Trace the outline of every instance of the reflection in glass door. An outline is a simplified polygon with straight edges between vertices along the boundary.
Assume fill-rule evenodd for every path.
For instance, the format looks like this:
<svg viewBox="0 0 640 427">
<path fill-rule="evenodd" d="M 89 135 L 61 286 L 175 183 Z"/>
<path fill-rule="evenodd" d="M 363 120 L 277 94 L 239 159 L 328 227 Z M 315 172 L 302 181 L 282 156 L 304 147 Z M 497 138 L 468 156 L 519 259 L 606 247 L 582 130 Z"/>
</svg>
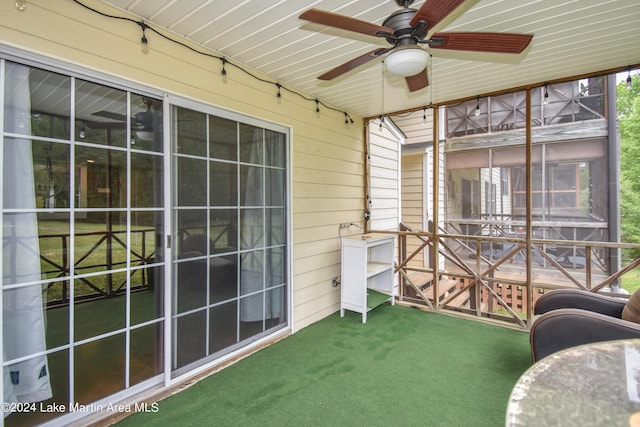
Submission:
<svg viewBox="0 0 640 427">
<path fill-rule="evenodd" d="M 173 146 L 175 178 L 174 197 L 174 234 L 176 238 L 174 249 L 173 312 L 173 369 L 179 374 L 197 365 L 230 352 L 287 324 L 286 237 L 286 131 L 263 123 L 249 124 L 240 120 L 205 113 L 181 107 L 174 107 L 172 120 L 175 127 Z"/>
<path fill-rule="evenodd" d="M 163 306 L 163 219 L 165 215 L 162 120 L 162 101 L 120 89 L 0 59 L 0 82 L 3 94 L 1 135 L 3 196 L 2 201 L 2 292 L 3 402 L 35 402 L 38 408 L 52 405 L 65 411 L 38 411 L 3 413 L 6 426 L 30 426 L 67 413 L 70 405 L 87 405 L 145 382 L 157 383 L 162 380 L 164 315 Z"/>
</svg>

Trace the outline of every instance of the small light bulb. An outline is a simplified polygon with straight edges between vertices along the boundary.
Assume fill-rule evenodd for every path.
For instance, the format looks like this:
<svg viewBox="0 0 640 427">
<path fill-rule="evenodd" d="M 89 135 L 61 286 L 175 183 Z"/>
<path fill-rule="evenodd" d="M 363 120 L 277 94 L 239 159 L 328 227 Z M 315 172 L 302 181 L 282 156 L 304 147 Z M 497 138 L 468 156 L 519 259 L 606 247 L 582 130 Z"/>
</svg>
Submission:
<svg viewBox="0 0 640 427">
<path fill-rule="evenodd" d="M 79 138 L 81 139 L 85 139 L 86 135 L 84 126 L 83 126 L 80 131 L 79 134 Z"/>
<path fill-rule="evenodd" d="M 141 52 L 144 54 L 148 54 L 149 52 L 148 40 L 147 40 L 146 36 L 143 31 L 143 36 L 142 36 L 140 45 L 141 49 Z"/>
<path fill-rule="evenodd" d="M 18 11 L 24 12 L 26 9 L 27 3 L 26 5 L 26 0 L 15 0 L 15 6 Z"/>
<path fill-rule="evenodd" d="M 227 77 L 226 64 L 227 62 L 225 58 L 222 58 L 222 67 L 221 74 L 223 83 L 227 83 Z"/>
</svg>

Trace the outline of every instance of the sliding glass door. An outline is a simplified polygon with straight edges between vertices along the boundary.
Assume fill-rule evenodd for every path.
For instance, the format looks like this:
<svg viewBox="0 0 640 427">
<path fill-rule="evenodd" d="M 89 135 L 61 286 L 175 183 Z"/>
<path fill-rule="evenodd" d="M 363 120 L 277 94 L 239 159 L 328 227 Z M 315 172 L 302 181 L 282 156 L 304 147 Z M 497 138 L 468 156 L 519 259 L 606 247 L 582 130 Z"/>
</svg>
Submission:
<svg viewBox="0 0 640 427">
<path fill-rule="evenodd" d="M 0 60 L 0 91 L 3 95 L 1 136 L 3 198 L 2 203 L 2 316 L 3 396 L 4 425 L 30 425 L 69 413 L 113 394 L 153 379 L 162 381 L 164 316 L 163 241 L 165 211 L 162 120 L 163 102 L 148 96 L 21 64 Z M 19 406 L 32 402 L 37 406 Z M 57 408 L 48 412 L 40 408 Z M 19 408 L 37 408 L 26 411 Z"/>
<path fill-rule="evenodd" d="M 173 307 L 173 369 L 178 374 L 257 339 L 279 327 L 284 327 L 287 321 L 286 240 L 286 130 L 227 114 L 202 112 L 195 109 L 175 106 L 173 110 L 175 187 L 174 208 L 174 234 L 176 241 L 174 256 Z"/>
<path fill-rule="evenodd" d="M 103 407 L 117 392 L 120 400 L 227 354 L 288 325 L 287 222 L 287 128 L 204 107 L 184 106 L 172 97 L 135 91 L 0 58 L 0 142 L 2 187 L 2 280 L 1 284 L 3 381 L 0 390 L 5 405 L 1 426 L 29 426 L 61 416 L 80 417 Z"/>
</svg>

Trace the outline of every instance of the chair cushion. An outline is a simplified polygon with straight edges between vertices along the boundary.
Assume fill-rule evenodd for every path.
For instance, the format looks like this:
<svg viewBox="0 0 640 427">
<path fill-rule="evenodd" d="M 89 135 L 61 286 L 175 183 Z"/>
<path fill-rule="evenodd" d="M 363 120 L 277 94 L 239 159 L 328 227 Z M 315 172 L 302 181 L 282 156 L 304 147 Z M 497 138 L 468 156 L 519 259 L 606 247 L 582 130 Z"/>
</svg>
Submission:
<svg viewBox="0 0 640 427">
<path fill-rule="evenodd" d="M 640 323 L 640 288 L 634 292 L 625 305 L 622 312 L 622 319 L 625 320 L 637 323 Z"/>
</svg>

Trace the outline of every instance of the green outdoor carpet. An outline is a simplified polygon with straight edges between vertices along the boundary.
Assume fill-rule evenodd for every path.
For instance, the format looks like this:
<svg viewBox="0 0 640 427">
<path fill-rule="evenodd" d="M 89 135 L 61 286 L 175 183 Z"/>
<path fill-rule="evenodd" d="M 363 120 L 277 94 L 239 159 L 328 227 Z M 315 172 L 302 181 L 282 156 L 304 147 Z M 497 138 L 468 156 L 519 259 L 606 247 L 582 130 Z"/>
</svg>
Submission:
<svg viewBox="0 0 640 427">
<path fill-rule="evenodd" d="M 518 378 L 532 364 L 527 333 L 410 308 L 384 305 L 369 313 L 367 323 L 362 325 L 360 315 L 349 312 L 341 319 L 337 313 L 203 380 L 183 391 L 159 402 L 157 413 L 136 413 L 121 421 L 118 426 L 305 426 L 493 426 L 503 426 L 508 397 Z"/>
</svg>

